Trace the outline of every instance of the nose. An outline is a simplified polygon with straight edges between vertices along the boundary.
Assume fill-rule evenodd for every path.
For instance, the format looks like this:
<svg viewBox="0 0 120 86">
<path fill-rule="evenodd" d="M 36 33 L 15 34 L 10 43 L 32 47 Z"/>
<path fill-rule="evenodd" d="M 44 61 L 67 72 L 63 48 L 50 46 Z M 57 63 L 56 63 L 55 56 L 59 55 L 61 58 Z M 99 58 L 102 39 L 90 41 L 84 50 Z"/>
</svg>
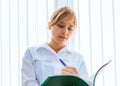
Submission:
<svg viewBox="0 0 120 86">
<path fill-rule="evenodd" d="M 62 34 L 67 34 L 69 32 L 67 27 L 66 27 L 62 30 Z"/>
</svg>

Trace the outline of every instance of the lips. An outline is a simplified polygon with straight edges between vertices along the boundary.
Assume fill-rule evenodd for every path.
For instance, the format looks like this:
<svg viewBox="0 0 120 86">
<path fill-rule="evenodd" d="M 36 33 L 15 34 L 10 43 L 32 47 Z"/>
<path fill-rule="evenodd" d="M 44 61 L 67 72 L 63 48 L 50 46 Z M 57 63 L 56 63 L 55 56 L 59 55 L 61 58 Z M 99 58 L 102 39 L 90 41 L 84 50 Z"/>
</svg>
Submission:
<svg viewBox="0 0 120 86">
<path fill-rule="evenodd" d="M 61 36 L 57 36 L 62 39 L 67 39 L 67 37 Z"/>
</svg>

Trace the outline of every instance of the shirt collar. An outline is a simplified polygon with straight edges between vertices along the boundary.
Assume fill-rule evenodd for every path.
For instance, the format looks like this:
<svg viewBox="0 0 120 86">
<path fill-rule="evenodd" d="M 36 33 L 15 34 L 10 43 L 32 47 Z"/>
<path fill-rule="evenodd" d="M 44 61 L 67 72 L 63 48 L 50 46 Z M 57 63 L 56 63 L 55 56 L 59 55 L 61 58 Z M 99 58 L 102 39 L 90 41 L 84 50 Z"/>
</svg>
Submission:
<svg viewBox="0 0 120 86">
<path fill-rule="evenodd" d="M 43 44 L 38 48 L 44 48 L 56 54 L 56 52 L 49 46 L 47 42 Z M 58 53 L 62 52 L 67 51 L 70 53 L 72 53 L 72 49 L 69 48 L 67 44 L 65 44 L 67 45 L 58 52 Z"/>
</svg>

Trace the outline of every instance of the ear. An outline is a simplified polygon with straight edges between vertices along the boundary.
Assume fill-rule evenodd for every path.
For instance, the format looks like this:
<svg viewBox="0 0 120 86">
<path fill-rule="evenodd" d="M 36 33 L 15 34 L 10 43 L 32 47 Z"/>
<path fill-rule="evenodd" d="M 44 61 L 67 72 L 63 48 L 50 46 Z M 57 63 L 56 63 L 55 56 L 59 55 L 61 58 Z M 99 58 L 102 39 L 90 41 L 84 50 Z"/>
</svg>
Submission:
<svg viewBox="0 0 120 86">
<path fill-rule="evenodd" d="M 48 29 L 51 30 L 50 22 L 48 22 Z"/>
</svg>

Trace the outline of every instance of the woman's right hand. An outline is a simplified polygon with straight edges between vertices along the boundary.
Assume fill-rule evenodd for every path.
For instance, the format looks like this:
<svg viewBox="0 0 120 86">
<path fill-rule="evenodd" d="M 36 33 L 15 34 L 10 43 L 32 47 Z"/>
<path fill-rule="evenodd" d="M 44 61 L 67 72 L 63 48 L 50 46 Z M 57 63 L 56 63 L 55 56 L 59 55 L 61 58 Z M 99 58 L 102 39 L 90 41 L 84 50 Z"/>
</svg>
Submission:
<svg viewBox="0 0 120 86">
<path fill-rule="evenodd" d="M 61 70 L 61 74 L 65 74 L 76 75 L 77 77 L 78 73 L 78 72 L 76 68 L 72 66 L 66 66 Z"/>
</svg>

